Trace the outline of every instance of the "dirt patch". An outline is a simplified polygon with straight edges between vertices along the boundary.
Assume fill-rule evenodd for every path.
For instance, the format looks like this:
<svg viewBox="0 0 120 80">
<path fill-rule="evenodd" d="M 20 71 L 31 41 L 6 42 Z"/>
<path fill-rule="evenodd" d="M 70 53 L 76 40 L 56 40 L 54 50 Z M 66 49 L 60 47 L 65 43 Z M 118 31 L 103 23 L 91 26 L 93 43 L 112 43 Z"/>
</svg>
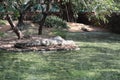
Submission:
<svg viewBox="0 0 120 80">
<path fill-rule="evenodd" d="M 78 23 L 74 23 L 68 22 L 67 25 L 69 26 L 68 31 L 73 32 L 81 32 L 90 31 L 88 32 L 97 31 L 108 31 L 104 28 L 100 27 L 95 27 L 88 25 Z"/>
<path fill-rule="evenodd" d="M 10 25 L 5 25 L 3 26 L 4 25 L 0 26 L 0 32 L 5 32 L 11 29 Z"/>
</svg>

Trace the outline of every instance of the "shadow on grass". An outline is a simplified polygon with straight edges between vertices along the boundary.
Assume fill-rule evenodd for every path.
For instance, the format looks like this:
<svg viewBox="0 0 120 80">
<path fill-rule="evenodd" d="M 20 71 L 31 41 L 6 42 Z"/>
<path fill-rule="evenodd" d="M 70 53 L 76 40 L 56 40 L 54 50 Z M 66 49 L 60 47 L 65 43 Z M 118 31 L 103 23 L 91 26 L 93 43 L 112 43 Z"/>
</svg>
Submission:
<svg viewBox="0 0 120 80">
<path fill-rule="evenodd" d="M 101 46 L 103 47 L 101 47 L 89 45 L 85 46 L 81 46 L 79 47 L 85 49 L 89 49 L 93 50 L 94 48 L 94 52 L 103 53 L 104 53 L 112 54 L 117 55 L 115 54 L 120 55 L 120 48 L 116 50 L 109 48 Z"/>
<path fill-rule="evenodd" d="M 73 32 L 71 33 L 67 33 L 67 39 L 71 39 L 76 41 L 89 42 L 105 42 L 109 43 L 120 42 L 120 35 L 107 32 Z"/>
</svg>

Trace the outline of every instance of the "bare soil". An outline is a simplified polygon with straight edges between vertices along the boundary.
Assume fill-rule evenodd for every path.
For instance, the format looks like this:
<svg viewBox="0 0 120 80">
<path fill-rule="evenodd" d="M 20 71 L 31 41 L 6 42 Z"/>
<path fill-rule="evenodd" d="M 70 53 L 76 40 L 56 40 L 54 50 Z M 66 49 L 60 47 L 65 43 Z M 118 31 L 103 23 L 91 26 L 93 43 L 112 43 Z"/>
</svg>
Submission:
<svg viewBox="0 0 120 80">
<path fill-rule="evenodd" d="M 82 30 L 84 28 L 88 30 L 89 32 L 96 31 L 107 31 L 105 28 L 101 27 L 94 27 L 90 25 L 88 25 L 77 23 L 72 23 L 68 22 L 67 24 L 69 27 L 68 31 L 73 32 L 84 32 L 86 31 Z"/>
</svg>

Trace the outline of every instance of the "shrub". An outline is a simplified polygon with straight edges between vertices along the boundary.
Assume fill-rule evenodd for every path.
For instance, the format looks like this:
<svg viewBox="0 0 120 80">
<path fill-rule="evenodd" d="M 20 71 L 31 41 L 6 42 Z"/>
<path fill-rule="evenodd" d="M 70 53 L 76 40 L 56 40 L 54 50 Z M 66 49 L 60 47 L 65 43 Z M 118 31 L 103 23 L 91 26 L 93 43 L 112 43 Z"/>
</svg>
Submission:
<svg viewBox="0 0 120 80">
<path fill-rule="evenodd" d="M 92 12 L 80 12 L 78 13 L 78 17 L 77 22 L 80 23 L 86 24 L 89 25 L 98 26 L 102 26 L 106 24 L 107 22 L 108 24 L 108 21 L 106 17 L 106 16 L 110 16 L 108 15 L 111 14 L 106 11 L 102 12 L 98 12 L 100 13 Z"/>
<path fill-rule="evenodd" d="M 63 28 L 67 28 L 67 26 L 66 21 L 65 21 L 60 18 L 56 16 L 48 16 L 45 21 L 45 25 L 48 27 Z"/>
<path fill-rule="evenodd" d="M 113 12 L 111 15 L 111 17 L 109 17 L 108 30 L 109 28 L 112 32 L 116 33 L 120 33 L 120 12 Z"/>
<path fill-rule="evenodd" d="M 55 36 L 60 36 L 65 39 L 66 39 L 67 33 L 67 31 L 58 29 L 52 31 Z"/>
</svg>

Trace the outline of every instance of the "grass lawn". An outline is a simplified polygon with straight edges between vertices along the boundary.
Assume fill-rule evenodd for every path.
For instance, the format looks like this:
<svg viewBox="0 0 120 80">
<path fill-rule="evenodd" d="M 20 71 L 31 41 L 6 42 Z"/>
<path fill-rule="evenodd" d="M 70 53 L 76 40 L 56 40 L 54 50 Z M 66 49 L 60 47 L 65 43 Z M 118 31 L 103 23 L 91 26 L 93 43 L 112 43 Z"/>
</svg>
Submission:
<svg viewBox="0 0 120 80">
<path fill-rule="evenodd" d="M 50 52 L 44 53 L 38 52 L 30 52 L 24 53 L 20 52 L 18 53 L 6 52 L 0 51 L 0 80 L 120 80 L 120 35 L 104 32 L 87 32 L 85 33 L 70 33 L 67 35 L 67 39 L 71 39 L 75 41 L 80 46 L 80 50 L 78 51 L 70 51 Z"/>
</svg>

